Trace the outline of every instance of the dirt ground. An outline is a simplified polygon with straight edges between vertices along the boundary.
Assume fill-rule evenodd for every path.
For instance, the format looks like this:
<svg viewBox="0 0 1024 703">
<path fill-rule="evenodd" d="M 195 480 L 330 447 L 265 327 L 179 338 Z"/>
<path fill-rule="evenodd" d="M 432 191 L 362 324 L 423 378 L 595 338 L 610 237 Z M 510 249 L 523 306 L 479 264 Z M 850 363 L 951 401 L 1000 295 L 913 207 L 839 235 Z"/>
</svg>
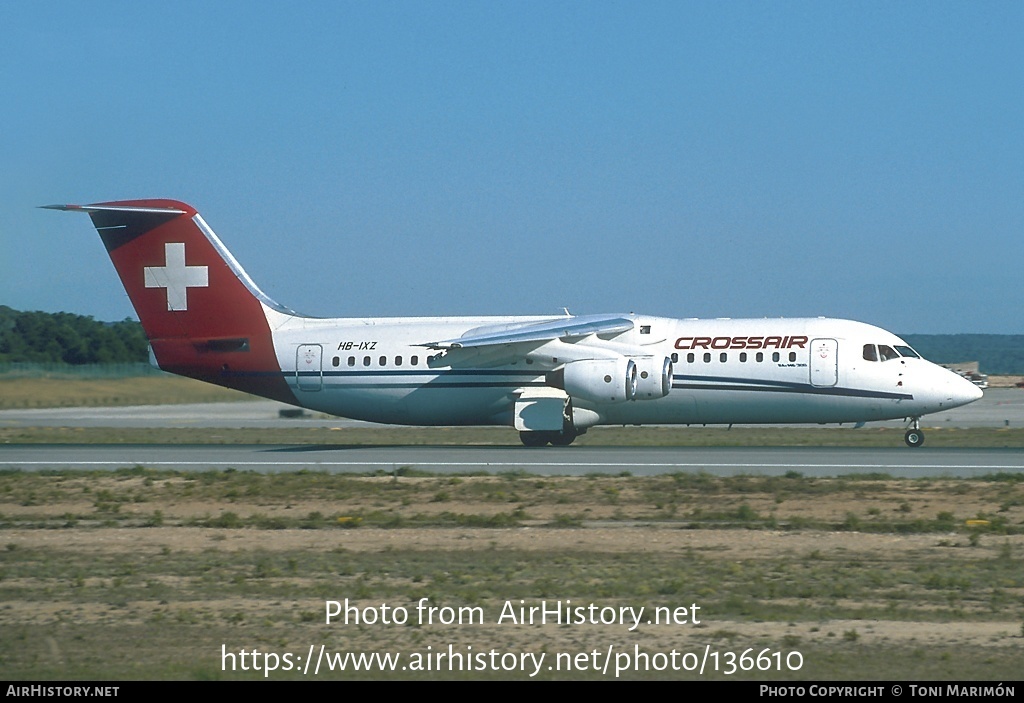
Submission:
<svg viewBox="0 0 1024 703">
<path fill-rule="evenodd" d="M 303 530 L 272 530 L 191 528 L 30 530 L 6 531 L 5 540 L 22 548 L 45 551 L 54 547 L 84 554 L 133 556 L 164 551 L 195 553 L 210 551 L 289 554 L 309 550 L 329 551 L 338 547 L 350 552 L 385 552 L 396 549 L 435 552 L 509 551 L 542 553 L 572 549 L 590 552 L 685 556 L 692 549 L 725 561 L 791 557 L 798 560 L 813 552 L 845 555 L 851 560 L 884 552 L 890 560 L 922 560 L 950 554 L 950 542 L 957 543 L 966 558 L 986 558 L 989 552 L 1009 544 L 1016 554 L 1024 554 L 1024 535 L 998 538 L 998 544 L 970 551 L 963 537 L 944 538 L 933 535 L 896 535 L 847 532 L 789 532 L 736 529 L 690 531 L 671 528 L 625 526 L 558 529 L 544 527 L 429 529 L 364 529 L 327 532 Z M 822 639 L 832 633 L 856 630 L 864 643 L 917 643 L 925 646 L 950 645 L 977 647 L 1001 646 L 1009 638 L 1023 637 L 1020 617 L 996 621 L 951 622 L 863 621 L 833 620 L 820 630 Z M 714 620 L 704 626 L 728 630 L 747 640 L 778 640 L 795 631 L 791 623 Z M 11 618 L 43 624 L 54 619 L 61 605 L 9 604 L 1 621 Z M 252 610 L 252 602 L 246 597 L 217 601 L 218 610 Z M 93 611 L 76 609 L 76 621 L 105 620 L 109 609 L 98 605 Z M 1024 603 L 1024 576 L 1017 591 Z M 806 638 L 808 628 L 799 628 Z"/>
<path fill-rule="evenodd" d="M 4 528 L 0 561 L 0 656 L 25 676 L 138 676 L 133 669 L 109 668 L 109 659 L 139 657 L 157 677 L 221 677 L 211 663 L 222 642 L 284 650 L 319 642 L 356 651 L 408 651 L 432 642 L 520 651 L 591 651 L 616 643 L 658 652 L 714 645 L 739 652 L 751 647 L 800 650 L 819 677 L 892 677 L 906 665 L 921 680 L 951 675 L 1004 676 L 1018 666 L 1024 647 L 1024 533 L 1024 493 L 1016 482 L 953 480 L 678 479 L 625 477 L 578 478 L 422 477 L 233 476 L 205 480 L 178 475 L 106 476 L 0 476 L 0 518 Z M 608 605 L 700 605 L 700 623 L 630 632 L 618 625 L 570 626 L 494 625 L 501 603 L 521 598 L 528 603 L 571 598 Z M 467 626 L 325 628 L 325 600 L 348 598 L 360 607 L 376 607 L 384 600 L 412 608 L 424 595 L 442 606 L 469 602 L 486 612 L 489 623 Z M 966 525 L 981 514 L 1004 526 L 999 534 Z M 208 661 L 206 669 L 180 671 L 181 661 Z M 748 580 L 766 584 L 759 597 L 744 589 Z M 353 529 L 338 528 L 358 514 L 366 518 Z M 949 530 L 936 530 L 932 521 L 943 514 Z M 487 526 L 457 523 L 468 518 L 493 521 Z M 622 570 L 639 572 L 634 584 Z M 509 525 L 492 520 L 517 515 Z"/>
</svg>

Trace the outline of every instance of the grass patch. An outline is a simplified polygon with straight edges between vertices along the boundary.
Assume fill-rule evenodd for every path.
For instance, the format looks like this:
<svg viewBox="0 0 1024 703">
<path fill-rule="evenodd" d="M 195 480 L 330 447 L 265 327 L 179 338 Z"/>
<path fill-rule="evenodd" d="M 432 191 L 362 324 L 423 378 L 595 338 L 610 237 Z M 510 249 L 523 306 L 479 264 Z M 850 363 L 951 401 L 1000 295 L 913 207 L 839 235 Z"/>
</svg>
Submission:
<svg viewBox="0 0 1024 703">
<path fill-rule="evenodd" d="M 94 471 L 0 471 L 0 528 L 116 524 L 153 527 L 182 525 L 224 529 L 349 529 L 364 524 L 378 527 L 441 526 L 498 527 L 541 525 L 576 527 L 588 524 L 635 522 L 677 526 L 686 529 L 825 530 L 897 534 L 960 533 L 976 543 L 984 536 L 1024 534 L 1024 503 L 1021 486 L 997 476 L 963 479 L 898 479 L 886 476 L 837 478 L 739 476 L 723 477 L 683 473 L 645 477 L 598 476 L 542 478 L 521 474 L 441 476 L 418 472 L 414 477 L 374 471 L 361 475 L 309 471 L 266 473 L 233 470 L 186 472 L 133 467 L 114 472 Z M 195 504 L 206 504 L 216 509 L 197 514 Z"/>
<path fill-rule="evenodd" d="M 103 379 L 45 378 L 0 378 L 0 409 L 100 406 L 120 406 L 220 402 L 252 400 L 252 396 L 241 392 L 170 374 Z"/>
</svg>

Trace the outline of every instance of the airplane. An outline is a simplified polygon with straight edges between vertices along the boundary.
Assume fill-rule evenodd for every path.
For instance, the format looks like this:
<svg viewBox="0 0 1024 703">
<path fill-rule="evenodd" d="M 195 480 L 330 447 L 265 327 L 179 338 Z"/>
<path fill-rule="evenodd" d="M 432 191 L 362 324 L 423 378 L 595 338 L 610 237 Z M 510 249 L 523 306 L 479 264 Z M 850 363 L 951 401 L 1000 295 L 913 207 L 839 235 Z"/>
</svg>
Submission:
<svg viewBox="0 0 1024 703">
<path fill-rule="evenodd" d="M 495 425 L 514 427 L 525 446 L 566 445 L 597 425 L 784 423 L 858 423 L 905 418 L 905 444 L 918 448 L 925 442 L 920 417 L 977 401 L 983 392 L 964 378 L 924 359 L 897 335 L 862 322 L 823 318 L 730 319 L 675 319 L 636 314 L 470 317 L 318 318 L 301 315 L 275 302 L 259 289 L 194 207 L 175 200 L 153 199 L 42 207 L 90 214 L 149 339 L 151 360 L 162 370 L 332 415 L 379 423 L 426 426 Z"/>
</svg>

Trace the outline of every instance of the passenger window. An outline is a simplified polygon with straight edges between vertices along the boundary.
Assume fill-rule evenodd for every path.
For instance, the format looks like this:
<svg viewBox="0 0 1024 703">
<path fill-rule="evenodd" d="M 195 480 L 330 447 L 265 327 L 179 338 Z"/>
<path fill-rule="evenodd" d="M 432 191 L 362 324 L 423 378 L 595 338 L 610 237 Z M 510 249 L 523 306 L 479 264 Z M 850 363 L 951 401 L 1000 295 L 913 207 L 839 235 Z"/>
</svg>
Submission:
<svg viewBox="0 0 1024 703">
<path fill-rule="evenodd" d="M 772 361 L 777 362 L 780 360 L 780 356 L 779 352 L 774 352 L 772 355 Z"/>
<path fill-rule="evenodd" d="M 401 366 L 403 360 L 401 356 L 397 356 L 395 359 L 395 365 L 397 366 Z"/>
<path fill-rule="evenodd" d="M 336 356 L 334 358 L 333 356 L 332 365 L 337 368 L 340 364 L 340 358 Z"/>
<path fill-rule="evenodd" d="M 725 363 L 727 360 L 727 353 L 724 352 L 720 354 L 720 362 Z"/>
<path fill-rule="evenodd" d="M 863 359 L 870 361 L 878 361 L 877 351 L 875 345 L 871 344 L 865 344 L 863 347 Z"/>
<path fill-rule="evenodd" d="M 695 359 L 695 354 L 691 352 L 687 354 L 687 362 L 690 363 L 694 363 Z"/>
<path fill-rule="evenodd" d="M 796 352 L 791 351 L 789 354 L 789 361 L 791 362 L 795 362 L 797 358 L 797 356 Z"/>
<path fill-rule="evenodd" d="M 746 362 L 747 360 L 747 353 L 742 351 L 739 355 L 739 361 L 742 362 Z"/>
<path fill-rule="evenodd" d="M 703 356 L 703 360 L 706 364 L 711 362 L 711 354 L 709 353 L 704 353 Z"/>
<path fill-rule="evenodd" d="M 371 358 L 369 356 L 365 356 L 363 360 L 363 365 L 366 367 L 370 366 L 371 362 Z"/>
<path fill-rule="evenodd" d="M 673 363 L 678 363 L 678 353 L 672 353 L 671 355 L 671 359 Z"/>
<path fill-rule="evenodd" d="M 764 356 L 763 352 L 757 352 L 755 358 L 757 363 L 763 362 L 764 358 Z"/>
<path fill-rule="evenodd" d="M 379 365 L 381 366 L 385 366 L 386 364 L 386 356 L 380 356 L 379 359 Z"/>
<path fill-rule="evenodd" d="M 350 356 L 348 359 L 348 366 L 351 367 L 355 366 L 355 364 L 356 360 L 354 356 Z"/>
<path fill-rule="evenodd" d="M 412 356 L 410 361 L 411 365 L 415 366 L 418 365 L 419 360 L 417 355 L 413 355 L 415 356 Z"/>
</svg>

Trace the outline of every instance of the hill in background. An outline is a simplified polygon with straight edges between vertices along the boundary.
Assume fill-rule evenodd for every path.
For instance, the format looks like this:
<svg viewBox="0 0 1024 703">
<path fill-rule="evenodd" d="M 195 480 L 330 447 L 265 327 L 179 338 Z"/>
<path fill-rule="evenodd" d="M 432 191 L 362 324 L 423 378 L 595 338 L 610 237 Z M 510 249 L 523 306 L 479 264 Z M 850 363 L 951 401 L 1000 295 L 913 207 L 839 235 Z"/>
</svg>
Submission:
<svg viewBox="0 0 1024 703">
<path fill-rule="evenodd" d="M 900 336 L 925 358 L 937 363 L 951 364 L 978 360 L 981 373 L 998 374 L 1007 375 L 1024 373 L 1024 335 L 962 334 L 944 335 L 911 334 Z"/>
<path fill-rule="evenodd" d="M 66 313 L 20 312 L 6 306 L 0 306 L 0 363 L 61 363 L 76 365 L 147 362 L 147 342 L 139 322 L 128 319 L 112 323 L 97 321 L 91 317 Z M 954 363 L 978 361 L 982 372 L 990 374 L 1024 374 L 1024 335 L 960 334 L 946 335 L 911 334 L 901 336 L 927 359 L 937 363 Z"/>
</svg>

